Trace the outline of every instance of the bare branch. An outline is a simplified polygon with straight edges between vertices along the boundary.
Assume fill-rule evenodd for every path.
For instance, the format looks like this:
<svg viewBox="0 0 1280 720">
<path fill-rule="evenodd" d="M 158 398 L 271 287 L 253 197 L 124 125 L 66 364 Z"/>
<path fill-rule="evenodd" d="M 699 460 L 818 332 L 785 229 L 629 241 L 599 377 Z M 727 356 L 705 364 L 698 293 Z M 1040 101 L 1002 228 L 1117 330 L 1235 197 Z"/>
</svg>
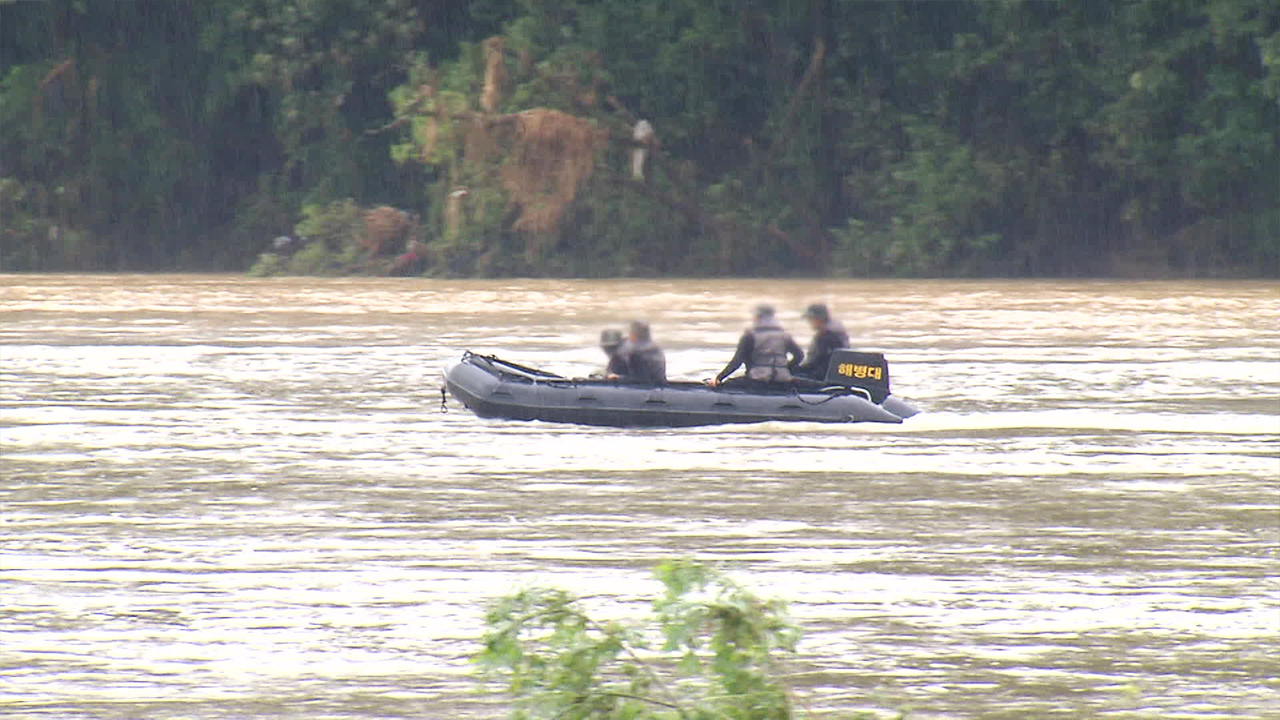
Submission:
<svg viewBox="0 0 1280 720">
<path fill-rule="evenodd" d="M 808 67 L 792 96 L 783 119 L 779 125 L 780 135 L 770 149 L 770 154 L 776 156 L 788 144 L 792 134 L 789 130 L 802 100 L 808 93 L 809 88 L 822 71 L 826 50 L 825 41 L 820 37 L 815 37 L 813 50 Z"/>
<path fill-rule="evenodd" d="M 366 135 L 376 135 L 391 131 L 410 122 L 411 118 L 407 116 L 401 116 L 386 124 L 378 128 L 368 129 L 364 131 Z"/>
</svg>

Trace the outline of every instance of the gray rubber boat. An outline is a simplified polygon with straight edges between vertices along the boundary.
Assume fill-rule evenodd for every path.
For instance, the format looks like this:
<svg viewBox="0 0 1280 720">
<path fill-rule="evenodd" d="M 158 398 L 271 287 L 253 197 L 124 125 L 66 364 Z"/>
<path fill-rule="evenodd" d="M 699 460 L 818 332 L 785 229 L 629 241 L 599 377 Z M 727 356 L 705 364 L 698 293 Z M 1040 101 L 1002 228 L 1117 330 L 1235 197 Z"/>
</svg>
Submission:
<svg viewBox="0 0 1280 720">
<path fill-rule="evenodd" d="M 734 423 L 785 421 L 837 423 L 858 422 L 900 423 L 919 411 L 889 394 L 887 363 L 879 353 L 837 352 L 825 382 L 806 385 L 725 384 L 715 390 L 700 383 L 674 382 L 661 385 L 635 384 L 609 380 L 571 379 L 469 351 L 445 370 L 445 386 L 451 395 L 480 417 L 626 427 L 682 427 Z"/>
</svg>

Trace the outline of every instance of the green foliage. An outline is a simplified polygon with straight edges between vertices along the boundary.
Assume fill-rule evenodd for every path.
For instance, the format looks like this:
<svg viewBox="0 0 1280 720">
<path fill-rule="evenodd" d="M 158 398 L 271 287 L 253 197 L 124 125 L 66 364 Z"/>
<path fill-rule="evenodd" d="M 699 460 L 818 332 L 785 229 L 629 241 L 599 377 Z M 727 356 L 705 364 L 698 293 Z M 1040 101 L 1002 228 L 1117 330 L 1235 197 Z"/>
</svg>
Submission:
<svg viewBox="0 0 1280 720">
<path fill-rule="evenodd" d="M 271 253 L 270 252 L 260 254 L 257 260 L 248 270 L 248 274 L 252 277 L 268 277 L 285 274 L 285 264 L 277 253 Z"/>
<path fill-rule="evenodd" d="M 775 3 L 491 0 L 247 0 L 229 3 L 50 2 L 0 4 L 0 176 L 18 184 L 4 209 L 0 262 L 14 269 L 242 268 L 310 207 L 341 200 L 412 209 L 424 220 L 432 273 L 453 275 L 858 274 L 886 275 L 1104 274 L 1141 264 L 1187 275 L 1277 274 L 1271 219 L 1280 209 L 1280 6 L 1272 0 L 925 1 L 908 3 L 783 0 Z M 512 142 L 477 143 L 488 37 L 502 37 L 496 116 L 540 108 L 559 110 L 607 132 L 611 137 L 554 233 L 534 235 L 513 228 L 522 211 L 506 189 Z M 630 128 L 638 117 L 651 121 L 659 139 L 642 184 L 629 180 Z M 449 193 L 465 185 L 471 192 L 455 228 L 445 210 Z"/>
<path fill-rule="evenodd" d="M 369 255 L 365 215 L 370 211 L 349 198 L 322 205 L 305 205 L 302 210 L 303 218 L 294 228 L 295 243 L 278 252 L 263 252 L 248 272 L 254 276 L 269 276 L 282 274 L 332 276 L 362 273 L 382 273 L 390 270 L 390 264 L 385 260 L 376 263 Z"/>
<path fill-rule="evenodd" d="M 309 240 L 311 244 L 319 244 L 331 251 L 341 252 L 345 249 L 358 244 L 362 230 L 362 211 L 352 198 L 335 201 L 324 206 L 316 205 L 305 205 L 302 209 L 303 220 L 294 227 L 298 237 Z"/>
<path fill-rule="evenodd" d="M 42 222 L 53 222 L 89 239 L 74 257 L 46 256 L 48 268 L 164 268 L 192 262 L 218 267 L 242 267 L 272 234 L 248 238 L 263 191 L 288 208 L 283 228 L 272 222 L 274 234 L 288 228 L 303 203 L 354 197 L 361 202 L 405 204 L 405 198 L 421 193 L 420 172 L 396 167 L 388 154 L 389 136 L 365 132 L 389 120 L 385 93 L 402 80 L 400 57 L 411 49 L 450 58 L 461 38 L 488 29 L 471 20 L 463 3 L 444 3 L 429 7 L 411 0 L 251 0 L 229 3 L 98 3 L 52 0 L 0 5 L 0 175 L 40 187 Z"/>
<path fill-rule="evenodd" d="M 516 703 L 512 718 L 655 720 L 780 720 L 802 717 L 797 702 L 785 684 L 778 654 L 793 652 L 801 633 L 787 615 L 783 601 L 761 599 L 721 574 L 691 560 L 661 562 L 654 573 L 665 589 L 646 618 L 633 622 L 596 620 L 587 613 L 582 602 L 557 589 L 526 589 L 496 601 L 487 613 L 484 648 L 476 657 L 489 682 L 501 681 Z"/>
<path fill-rule="evenodd" d="M 349 269 L 349 265 L 343 261 L 343 255 L 319 241 L 311 241 L 288 260 L 287 267 L 288 274 L 328 276 L 345 274 Z"/>
<path fill-rule="evenodd" d="M 358 248 L 350 247 L 338 251 L 328 248 L 324 242 L 314 241 L 306 244 L 294 254 L 285 257 L 273 252 L 262 253 L 248 271 L 249 275 L 255 277 L 267 277 L 281 275 L 337 276 L 353 274 L 363 269 L 363 263 Z"/>
<path fill-rule="evenodd" d="M 81 230 L 63 225 L 48 210 L 48 205 L 57 199 L 48 197 L 43 186 L 37 183 L 24 183 L 12 178 L 0 177 L 0 243 L 0 272 L 16 272 L 39 271 L 68 267 L 79 267 L 90 252 L 87 234 Z"/>
</svg>

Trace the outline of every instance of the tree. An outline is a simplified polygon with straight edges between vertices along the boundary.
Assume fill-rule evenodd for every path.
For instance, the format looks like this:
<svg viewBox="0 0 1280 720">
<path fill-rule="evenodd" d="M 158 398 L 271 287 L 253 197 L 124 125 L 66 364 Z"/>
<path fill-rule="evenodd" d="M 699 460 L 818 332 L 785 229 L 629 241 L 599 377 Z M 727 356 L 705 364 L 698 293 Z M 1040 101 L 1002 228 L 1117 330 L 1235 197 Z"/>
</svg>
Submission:
<svg viewBox="0 0 1280 720">
<path fill-rule="evenodd" d="M 290 232 L 304 210 L 351 198 L 360 207 L 389 205 L 422 215 L 429 272 L 469 275 L 804 274 L 936 275 L 1170 273 L 1280 275 L 1280 7 L 1265 0 L 975 0 L 869 3 L 852 0 L 567 0 L 279 0 L 17 3 L 0 0 L 0 266 L 6 269 L 243 267 L 274 236 Z M 643 118 L 655 129 L 642 182 L 631 178 L 632 128 Z"/>
<path fill-rule="evenodd" d="M 794 652 L 801 631 L 788 619 L 784 602 L 760 598 L 698 562 L 685 560 L 661 562 L 654 571 L 666 591 L 652 603 L 652 613 L 641 622 L 597 621 L 584 610 L 582 602 L 557 589 L 527 589 L 497 601 L 487 614 L 484 650 L 475 657 L 491 682 L 500 680 L 516 701 L 513 717 L 527 718 L 660 720 L 664 718 L 698 720 L 781 720 L 801 717 L 797 699 L 787 686 L 779 653 Z"/>
</svg>

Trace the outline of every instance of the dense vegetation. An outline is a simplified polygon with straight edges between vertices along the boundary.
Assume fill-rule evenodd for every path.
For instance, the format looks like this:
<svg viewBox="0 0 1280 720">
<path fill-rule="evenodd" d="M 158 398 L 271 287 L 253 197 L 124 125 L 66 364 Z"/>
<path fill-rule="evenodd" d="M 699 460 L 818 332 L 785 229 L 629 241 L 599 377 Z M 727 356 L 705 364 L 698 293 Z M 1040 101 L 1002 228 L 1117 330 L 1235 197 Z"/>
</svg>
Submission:
<svg viewBox="0 0 1280 720">
<path fill-rule="evenodd" d="M 219 2 L 0 2 L 0 270 L 244 269 L 280 235 L 307 236 L 259 259 L 258 272 L 394 272 L 463 275 L 841 274 L 864 275 L 1280 275 L 1280 5 L 1272 0 L 1148 0 L 869 2 L 854 0 L 246 0 Z M 635 139 L 640 119 L 652 124 L 653 137 Z M 646 152 L 640 180 L 632 166 L 635 151 Z"/>
</svg>

